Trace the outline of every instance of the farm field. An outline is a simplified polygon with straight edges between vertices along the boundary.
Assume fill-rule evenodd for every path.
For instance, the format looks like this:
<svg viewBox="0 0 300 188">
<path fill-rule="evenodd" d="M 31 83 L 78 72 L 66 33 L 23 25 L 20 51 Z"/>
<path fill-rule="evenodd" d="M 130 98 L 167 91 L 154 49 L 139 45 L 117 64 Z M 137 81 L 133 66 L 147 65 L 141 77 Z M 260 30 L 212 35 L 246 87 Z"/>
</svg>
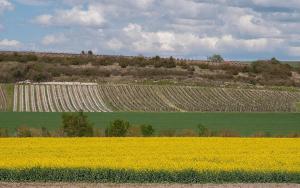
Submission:
<svg viewBox="0 0 300 188">
<path fill-rule="evenodd" d="M 136 182 L 146 183 L 163 182 L 191 183 L 238 182 L 271 182 L 300 183 L 300 139 L 254 138 L 26 138 L 22 139 L 6 138 L 0 140 L 0 181 L 30 181 L 105 182 L 127 182 L 131 183 Z"/>
<path fill-rule="evenodd" d="M 300 132 L 300 113 L 190 113 L 182 113 L 178 112 L 172 113 L 153 113 L 116 112 L 112 113 L 86 113 L 88 117 L 95 127 L 104 129 L 108 126 L 110 122 L 116 119 L 123 119 L 128 121 L 133 124 L 150 124 L 158 131 L 168 129 L 178 130 L 185 129 L 196 129 L 196 126 L 200 123 L 212 130 L 230 130 L 238 132 L 243 136 L 248 136 L 258 132 L 267 132 L 278 135 Z M 50 130 L 57 129 L 61 124 L 61 117 L 62 113 L 37 113 L 5 112 L 0 114 L 0 128 L 8 128 L 12 133 L 19 126 L 25 125 L 30 127 L 37 128 L 45 127 Z"/>
<path fill-rule="evenodd" d="M 0 84 L 0 111 L 6 111 L 7 109 L 7 95 L 5 91 L 4 86 Z"/>
<path fill-rule="evenodd" d="M 300 100 L 300 92 L 294 91 L 263 90 L 255 89 L 240 89 L 184 86 L 166 86 L 119 84 L 107 84 L 64 82 L 60 83 L 56 82 L 48 83 L 26 84 L 16 84 L 14 87 L 13 112 L 74 112 L 82 110 L 86 112 L 181 112 L 297 112 L 297 104 Z"/>
</svg>

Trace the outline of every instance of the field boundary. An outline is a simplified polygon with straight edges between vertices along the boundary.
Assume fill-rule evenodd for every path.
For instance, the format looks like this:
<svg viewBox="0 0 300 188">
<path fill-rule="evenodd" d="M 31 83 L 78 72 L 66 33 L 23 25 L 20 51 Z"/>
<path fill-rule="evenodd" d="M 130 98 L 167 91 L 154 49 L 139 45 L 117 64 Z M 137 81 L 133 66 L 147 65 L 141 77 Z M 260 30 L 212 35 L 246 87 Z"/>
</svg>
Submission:
<svg viewBox="0 0 300 188">
<path fill-rule="evenodd" d="M 157 171 L 145 170 L 141 171 L 121 169 L 99 169 L 77 168 L 31 168 L 29 169 L 0 169 L 0 182 L 81 182 L 104 183 L 182 183 L 186 184 L 211 183 L 300 183 L 300 172 L 257 172 L 235 171 L 196 171 L 192 170 L 174 171 Z"/>
</svg>

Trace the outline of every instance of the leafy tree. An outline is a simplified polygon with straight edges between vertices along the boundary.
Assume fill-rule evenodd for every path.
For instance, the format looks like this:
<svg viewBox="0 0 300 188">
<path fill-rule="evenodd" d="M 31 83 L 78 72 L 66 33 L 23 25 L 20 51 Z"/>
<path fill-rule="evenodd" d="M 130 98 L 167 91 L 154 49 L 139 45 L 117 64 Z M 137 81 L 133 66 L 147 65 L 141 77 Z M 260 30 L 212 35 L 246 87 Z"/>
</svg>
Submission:
<svg viewBox="0 0 300 188">
<path fill-rule="evenodd" d="M 208 61 L 215 62 L 216 63 L 220 63 L 224 62 L 224 60 L 222 56 L 218 54 L 215 54 L 213 55 L 209 57 L 208 56 Z"/>
<path fill-rule="evenodd" d="M 47 128 L 43 127 L 41 129 L 41 136 L 44 137 L 50 137 L 51 135 Z"/>
<path fill-rule="evenodd" d="M 113 137 L 125 137 L 127 134 L 128 130 L 130 127 L 130 123 L 127 121 L 122 120 L 118 119 L 119 120 L 116 120 L 110 123 L 110 125 L 106 128 L 105 132 L 106 136 Z"/>
<path fill-rule="evenodd" d="M 88 55 L 93 55 L 93 53 L 90 49 L 88 52 Z"/>
<path fill-rule="evenodd" d="M 154 136 L 153 135 L 155 131 L 154 128 L 150 125 L 141 125 L 140 127 L 142 135 L 146 137 Z"/>
<path fill-rule="evenodd" d="M 198 134 L 200 137 L 207 136 L 208 136 L 209 131 L 204 125 L 200 124 L 197 126 L 198 130 Z"/>
<path fill-rule="evenodd" d="M 62 116 L 62 127 L 64 135 L 70 137 L 86 137 L 93 136 L 93 126 L 89 121 L 87 116 L 83 114 L 82 110 L 81 112 L 77 113 L 69 113 L 71 114 L 64 113 Z"/>
</svg>

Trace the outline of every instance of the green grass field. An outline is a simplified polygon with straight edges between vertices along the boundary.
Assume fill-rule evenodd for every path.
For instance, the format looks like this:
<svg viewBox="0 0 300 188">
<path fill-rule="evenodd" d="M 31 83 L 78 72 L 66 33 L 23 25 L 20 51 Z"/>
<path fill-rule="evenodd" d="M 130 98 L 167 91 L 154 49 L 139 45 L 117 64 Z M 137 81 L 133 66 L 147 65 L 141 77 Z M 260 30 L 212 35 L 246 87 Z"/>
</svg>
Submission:
<svg viewBox="0 0 300 188">
<path fill-rule="evenodd" d="M 130 121 L 133 124 L 151 124 L 157 130 L 176 129 L 195 129 L 198 124 L 202 124 L 212 130 L 231 130 L 239 133 L 244 136 L 247 136 L 259 132 L 268 132 L 274 135 L 283 135 L 295 132 L 300 132 L 300 113 L 132 113 L 85 113 L 89 116 L 90 121 L 94 123 L 95 127 L 101 128 L 105 128 L 111 121 L 119 118 Z M 25 126 L 39 128 L 46 127 L 50 130 L 58 128 L 61 124 L 61 113 L 18 113 L 4 112 L 0 114 L 0 128 L 7 128 L 12 132 L 19 126 Z"/>
</svg>

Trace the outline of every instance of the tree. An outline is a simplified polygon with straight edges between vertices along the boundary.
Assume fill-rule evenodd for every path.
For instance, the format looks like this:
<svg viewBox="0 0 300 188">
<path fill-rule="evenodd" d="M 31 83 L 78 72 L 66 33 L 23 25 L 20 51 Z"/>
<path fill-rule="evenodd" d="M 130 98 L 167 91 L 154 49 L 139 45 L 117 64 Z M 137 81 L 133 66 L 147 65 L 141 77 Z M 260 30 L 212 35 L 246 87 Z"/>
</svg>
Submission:
<svg viewBox="0 0 300 188">
<path fill-rule="evenodd" d="M 71 114 L 64 113 L 62 116 L 62 127 L 64 135 L 70 137 L 88 137 L 93 136 L 93 126 L 89 121 L 87 116 L 83 114 L 82 110 L 81 112 L 74 114 L 76 113 L 69 113 Z"/>
<path fill-rule="evenodd" d="M 175 59 L 171 56 L 169 59 L 165 60 L 164 65 L 164 67 L 169 68 L 175 68 L 176 67 L 176 63 Z"/>
<path fill-rule="evenodd" d="M 154 128 L 150 125 L 141 125 L 140 127 L 142 135 L 145 137 L 148 137 L 153 136 L 154 132 L 155 132 Z"/>
<path fill-rule="evenodd" d="M 88 52 L 88 55 L 93 55 L 93 53 L 90 49 Z"/>
<path fill-rule="evenodd" d="M 224 62 L 224 60 L 222 56 L 218 54 L 215 54 L 213 55 L 209 57 L 208 56 L 208 61 L 215 62 L 216 63 L 220 63 Z"/>
<path fill-rule="evenodd" d="M 128 130 L 130 127 L 130 123 L 127 121 L 122 120 L 118 119 L 110 123 L 110 125 L 106 128 L 105 133 L 106 136 L 113 137 L 125 137 L 127 134 Z"/>
<path fill-rule="evenodd" d="M 209 131 L 204 125 L 200 124 L 197 126 L 198 130 L 198 134 L 200 137 L 207 136 L 208 136 Z"/>
</svg>

